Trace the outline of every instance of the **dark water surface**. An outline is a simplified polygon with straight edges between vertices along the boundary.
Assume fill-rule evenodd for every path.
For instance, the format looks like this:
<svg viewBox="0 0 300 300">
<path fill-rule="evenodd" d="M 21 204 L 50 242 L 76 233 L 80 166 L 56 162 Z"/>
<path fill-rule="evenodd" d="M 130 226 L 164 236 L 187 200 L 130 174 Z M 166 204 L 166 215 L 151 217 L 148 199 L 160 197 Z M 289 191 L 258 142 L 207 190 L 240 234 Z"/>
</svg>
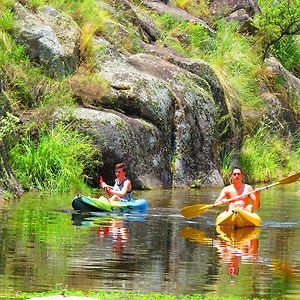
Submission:
<svg viewBox="0 0 300 300">
<path fill-rule="evenodd" d="M 300 299 L 300 191 L 300 183 L 275 187 L 262 193 L 262 206 L 258 213 L 264 221 L 260 228 L 244 229 L 233 232 L 215 227 L 214 222 L 217 215 L 223 208 L 211 209 L 201 216 L 191 220 L 185 220 L 179 213 L 181 207 L 199 203 L 211 203 L 218 195 L 221 189 L 181 190 L 162 190 L 135 192 L 133 196 L 148 199 L 151 207 L 146 215 L 133 216 L 109 215 L 104 214 L 97 216 L 74 214 L 71 207 L 72 195 L 48 195 L 26 194 L 22 199 L 0 207 L 0 248 L 0 292 L 31 291 L 42 291 L 59 288 L 82 290 L 115 289 L 139 291 L 156 291 L 177 294 L 203 293 L 221 295 L 235 295 L 253 297 L 277 297 L 281 299 Z"/>
</svg>

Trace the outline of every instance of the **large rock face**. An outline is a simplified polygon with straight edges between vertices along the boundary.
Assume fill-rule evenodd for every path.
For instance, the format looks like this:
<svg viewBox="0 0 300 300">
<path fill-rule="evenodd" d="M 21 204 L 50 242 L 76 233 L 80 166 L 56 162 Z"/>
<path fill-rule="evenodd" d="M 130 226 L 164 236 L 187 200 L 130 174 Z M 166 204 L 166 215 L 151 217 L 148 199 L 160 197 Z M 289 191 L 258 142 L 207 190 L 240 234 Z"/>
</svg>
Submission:
<svg viewBox="0 0 300 300">
<path fill-rule="evenodd" d="M 223 150 L 225 146 L 219 144 L 219 126 L 218 119 L 221 113 L 228 113 L 221 87 L 213 71 L 205 63 L 187 61 L 173 56 L 171 62 L 164 60 L 158 56 L 147 54 L 139 54 L 126 56 L 120 53 L 105 40 L 98 38 L 97 43 L 97 49 L 96 70 L 111 84 L 111 90 L 108 95 L 100 100 L 101 106 L 107 109 L 103 111 L 92 110 L 80 108 L 75 111 L 75 118 L 88 121 L 83 123 L 82 128 L 91 135 L 102 150 L 105 169 L 112 168 L 114 163 L 125 160 L 130 166 L 130 174 L 136 185 L 144 187 L 170 186 L 177 187 L 187 186 L 195 182 L 203 186 L 212 185 L 222 185 L 223 181 L 219 172 L 219 149 Z M 95 101 L 94 105 L 99 105 L 99 101 Z"/>
<path fill-rule="evenodd" d="M 218 18 L 223 17 L 228 21 L 238 21 L 240 30 L 245 31 L 249 31 L 247 32 L 252 33 L 256 30 L 252 24 L 252 17 L 256 14 L 260 14 L 260 9 L 256 0 L 212 0 L 209 5 L 212 15 Z"/>
<path fill-rule="evenodd" d="M 284 135 L 293 135 L 299 131 L 300 117 L 300 111 L 298 110 L 300 98 L 300 80 L 284 68 L 280 62 L 273 57 L 266 59 L 267 69 L 269 76 L 268 81 L 261 83 L 261 96 L 266 101 L 268 109 L 267 113 L 271 121 L 272 120 L 274 132 L 280 132 Z"/>
<path fill-rule="evenodd" d="M 63 76 L 74 72 L 79 64 L 79 48 L 80 30 L 76 23 L 68 16 L 65 15 L 50 7 L 42 7 L 35 13 L 28 10 L 18 2 L 14 5 L 14 9 L 16 20 L 16 37 L 18 41 L 25 45 L 28 55 L 33 59 L 47 68 L 52 76 Z"/>
<path fill-rule="evenodd" d="M 210 7 L 212 13 L 217 16 L 224 16 L 222 17 L 228 16 L 233 13 L 242 9 L 245 10 L 250 17 L 254 16 L 256 13 L 260 13 L 260 9 L 256 0 L 214 0 L 210 2 L 209 8 Z"/>
</svg>

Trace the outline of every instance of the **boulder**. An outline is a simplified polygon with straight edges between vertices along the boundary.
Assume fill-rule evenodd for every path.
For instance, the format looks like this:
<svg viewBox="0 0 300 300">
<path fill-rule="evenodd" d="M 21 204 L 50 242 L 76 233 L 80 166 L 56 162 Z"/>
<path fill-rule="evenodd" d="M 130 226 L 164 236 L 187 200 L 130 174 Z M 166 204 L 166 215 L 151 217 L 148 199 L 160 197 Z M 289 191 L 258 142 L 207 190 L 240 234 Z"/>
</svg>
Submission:
<svg viewBox="0 0 300 300">
<path fill-rule="evenodd" d="M 98 108 L 92 109 L 80 108 L 75 111 L 74 118 L 83 121 L 80 128 L 93 137 L 97 144 L 102 150 L 104 164 L 103 169 L 113 169 L 115 162 L 126 161 L 130 167 L 130 173 L 135 186 L 148 188 L 157 187 L 182 187 L 190 185 L 196 182 L 202 186 L 223 184 L 222 178 L 219 172 L 219 151 L 225 147 L 219 140 L 219 122 L 220 112 L 227 113 L 223 92 L 215 74 L 210 67 L 202 62 L 177 61 L 173 58 L 172 63 L 154 55 L 146 54 L 124 55 L 116 50 L 112 45 L 102 38 L 97 38 L 96 70 L 110 83 L 111 89 L 109 93 L 94 103 Z"/>
<path fill-rule="evenodd" d="M 71 74 L 76 70 L 79 64 L 79 55 L 80 29 L 76 23 L 72 19 L 72 18 L 50 7 L 39 7 L 36 12 L 30 11 L 19 3 L 17 1 L 14 6 L 14 10 L 16 22 L 15 36 L 18 42 L 23 43 L 30 58 L 47 68 L 52 76 L 62 76 Z"/>
<path fill-rule="evenodd" d="M 267 104 L 268 108 L 267 114 L 272 121 L 272 127 L 275 132 L 280 132 L 284 135 L 292 135 L 298 132 L 300 124 L 300 113 L 297 107 L 299 107 L 300 91 L 300 80 L 283 67 L 283 66 L 275 57 L 271 57 L 266 60 L 268 75 L 268 80 L 261 83 L 261 95 Z"/>
<path fill-rule="evenodd" d="M 133 24 L 137 26 L 141 32 L 146 42 L 155 42 L 158 38 L 160 35 L 160 33 L 158 29 L 150 18 L 150 17 L 146 15 L 136 6 L 130 1 L 126 0 L 120 0 L 116 1 L 113 1 L 116 7 L 121 8 L 124 14 L 125 12 L 126 14 L 126 18 L 130 20 Z"/>
<path fill-rule="evenodd" d="M 210 7 L 211 12 L 214 16 L 223 17 L 229 16 L 232 13 L 241 9 L 245 10 L 249 16 L 250 17 L 251 17 L 258 13 L 261 13 L 260 9 L 256 0 L 212 0 L 214 1 L 210 1 L 209 7 Z"/>
</svg>

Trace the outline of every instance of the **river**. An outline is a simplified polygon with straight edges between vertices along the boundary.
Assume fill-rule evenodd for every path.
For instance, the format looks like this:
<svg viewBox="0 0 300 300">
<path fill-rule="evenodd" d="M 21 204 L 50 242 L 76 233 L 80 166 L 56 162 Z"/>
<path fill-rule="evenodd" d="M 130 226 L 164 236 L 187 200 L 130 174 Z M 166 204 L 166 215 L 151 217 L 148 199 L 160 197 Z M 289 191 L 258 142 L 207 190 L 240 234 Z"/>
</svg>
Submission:
<svg viewBox="0 0 300 300">
<path fill-rule="evenodd" d="M 180 208 L 188 205 L 200 203 L 211 203 L 219 194 L 220 188 L 136 191 L 133 196 L 149 200 L 149 209 L 146 215 L 112 215 L 102 214 L 98 216 L 75 214 L 71 206 L 72 194 L 47 195 L 30 193 L 15 201 L 7 203 L 1 207 L 0 230 L 1 243 L 0 270 L 0 291 L 4 293 L 19 291 L 23 292 L 44 291 L 55 289 L 97 290 L 101 289 L 148 292 L 155 291 L 177 295 L 198 293 L 227 296 L 232 295 L 262 298 L 277 297 L 283 299 L 300 299 L 300 182 L 278 186 L 262 192 L 261 207 L 258 213 L 263 220 L 262 227 L 228 232 L 214 226 L 215 217 L 223 208 L 213 208 L 196 218 L 187 220 L 180 215 Z"/>
</svg>

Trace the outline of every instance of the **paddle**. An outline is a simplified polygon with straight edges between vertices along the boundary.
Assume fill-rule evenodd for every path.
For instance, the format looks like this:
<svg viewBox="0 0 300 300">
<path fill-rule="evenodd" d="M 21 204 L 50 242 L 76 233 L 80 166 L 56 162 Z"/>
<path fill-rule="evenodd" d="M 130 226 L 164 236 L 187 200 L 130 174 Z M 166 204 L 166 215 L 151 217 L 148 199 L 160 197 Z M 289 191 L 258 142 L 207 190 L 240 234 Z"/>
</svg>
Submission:
<svg viewBox="0 0 300 300">
<path fill-rule="evenodd" d="M 241 196 L 246 196 L 256 192 L 255 191 L 255 190 L 252 191 L 245 194 L 234 197 L 222 202 L 215 205 L 213 204 L 198 204 L 190 206 L 184 207 L 186 208 L 181 209 L 181 213 L 184 217 L 188 218 L 192 218 L 198 216 L 202 214 L 208 209 L 226 204 L 233 201 L 240 199 Z M 261 191 L 272 187 L 277 185 L 284 184 L 288 184 L 292 183 L 296 181 L 300 178 L 300 172 L 290 176 L 270 185 L 256 189 L 256 191 Z"/>
</svg>

